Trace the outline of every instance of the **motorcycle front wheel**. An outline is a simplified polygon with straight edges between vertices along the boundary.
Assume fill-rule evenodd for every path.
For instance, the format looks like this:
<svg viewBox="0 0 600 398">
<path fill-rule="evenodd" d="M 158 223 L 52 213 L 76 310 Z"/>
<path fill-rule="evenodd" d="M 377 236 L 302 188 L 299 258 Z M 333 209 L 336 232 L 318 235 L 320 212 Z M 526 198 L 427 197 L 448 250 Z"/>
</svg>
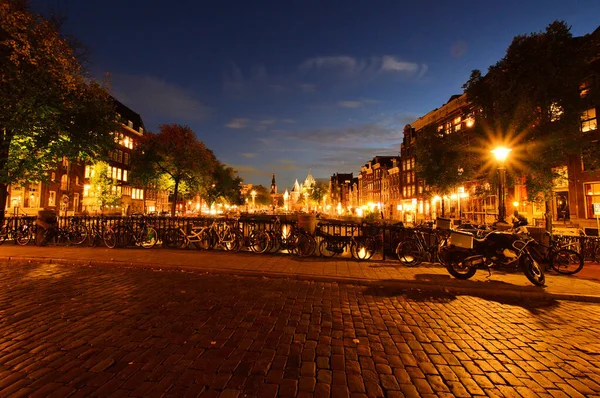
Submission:
<svg viewBox="0 0 600 398">
<path fill-rule="evenodd" d="M 461 251 L 452 250 L 447 247 L 440 248 L 439 256 L 449 273 L 455 278 L 464 280 L 469 279 L 475 275 L 477 268 L 469 262 L 465 261 L 469 256 L 469 253 Z"/>
<path fill-rule="evenodd" d="M 521 258 L 521 265 L 523 269 L 525 275 L 530 282 L 537 286 L 544 286 L 545 282 L 545 276 L 543 268 L 529 253 L 524 253 Z"/>
</svg>

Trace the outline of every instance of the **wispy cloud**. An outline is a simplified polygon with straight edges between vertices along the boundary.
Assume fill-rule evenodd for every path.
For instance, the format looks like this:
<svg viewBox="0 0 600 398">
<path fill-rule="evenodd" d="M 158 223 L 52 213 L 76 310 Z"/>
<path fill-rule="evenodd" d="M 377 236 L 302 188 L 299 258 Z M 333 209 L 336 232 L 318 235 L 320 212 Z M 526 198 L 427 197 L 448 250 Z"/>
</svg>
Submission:
<svg viewBox="0 0 600 398">
<path fill-rule="evenodd" d="M 358 108 L 362 106 L 363 104 L 362 102 L 358 101 L 340 101 L 339 103 L 338 101 L 338 106 L 344 108 Z"/>
<path fill-rule="evenodd" d="M 330 73 L 340 78 L 354 78 L 358 76 L 372 76 L 379 73 L 400 73 L 409 76 L 414 76 L 421 77 L 428 69 L 426 64 L 422 64 L 401 60 L 396 57 L 391 55 L 375 56 L 365 59 L 361 59 L 345 55 L 339 55 L 337 56 L 325 56 L 310 58 L 304 61 L 299 65 L 298 69 L 301 74 L 306 74 L 321 71 Z"/>
<path fill-rule="evenodd" d="M 399 126 L 386 126 L 378 124 L 364 124 L 366 125 L 347 127 L 326 129 L 326 128 L 292 132 L 287 135 L 294 140 L 317 143 L 322 147 L 338 147 L 343 146 L 351 148 L 361 148 L 378 146 L 399 145 L 402 140 L 402 128 Z"/>
<path fill-rule="evenodd" d="M 249 123 L 250 123 L 250 119 L 244 118 L 235 118 L 225 125 L 225 126 L 229 128 L 236 129 L 243 129 L 247 128 Z"/>
<path fill-rule="evenodd" d="M 303 93 L 312 93 L 317 91 L 316 88 L 316 84 L 304 83 L 299 83 L 298 85 Z"/>
<path fill-rule="evenodd" d="M 257 153 L 242 153 L 241 155 L 245 158 L 252 159 L 250 158 L 255 158 L 257 155 Z"/>
<path fill-rule="evenodd" d="M 230 167 L 232 167 L 237 170 L 240 175 L 255 176 L 259 176 L 268 177 L 272 176 L 270 172 L 261 170 L 251 165 L 233 165 Z"/>
<path fill-rule="evenodd" d="M 136 75 L 115 73 L 111 76 L 112 94 L 122 102 L 142 115 L 151 115 L 164 119 L 171 119 L 175 121 L 203 121 L 209 119 L 215 111 L 195 97 L 193 91 L 150 75 Z"/>
</svg>

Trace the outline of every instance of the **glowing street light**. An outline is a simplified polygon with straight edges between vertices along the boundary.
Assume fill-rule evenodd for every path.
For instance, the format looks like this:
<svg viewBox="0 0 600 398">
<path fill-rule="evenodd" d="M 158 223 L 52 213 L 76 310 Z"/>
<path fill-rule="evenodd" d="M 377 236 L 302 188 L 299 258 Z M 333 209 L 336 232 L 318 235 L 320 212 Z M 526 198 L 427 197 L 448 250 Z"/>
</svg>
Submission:
<svg viewBox="0 0 600 398">
<path fill-rule="evenodd" d="M 506 169 L 504 163 L 512 149 L 504 147 L 498 147 L 490 151 L 495 157 L 498 162 L 498 174 L 499 178 L 498 191 L 498 222 L 505 223 L 506 210 L 505 199 L 506 196 L 505 191 Z"/>
</svg>

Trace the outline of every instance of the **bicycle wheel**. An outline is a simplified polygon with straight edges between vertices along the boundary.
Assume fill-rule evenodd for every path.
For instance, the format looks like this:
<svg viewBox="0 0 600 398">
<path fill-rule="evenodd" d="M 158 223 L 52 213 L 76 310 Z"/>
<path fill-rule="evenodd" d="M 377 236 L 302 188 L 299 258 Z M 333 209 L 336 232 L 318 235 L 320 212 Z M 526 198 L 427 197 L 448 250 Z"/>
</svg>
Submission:
<svg viewBox="0 0 600 398">
<path fill-rule="evenodd" d="M 296 237 L 296 241 L 295 254 L 301 257 L 306 257 L 311 255 L 315 253 L 316 247 L 316 242 L 314 238 L 310 235 L 306 233 L 299 233 Z"/>
<path fill-rule="evenodd" d="M 231 230 L 226 232 L 223 240 L 223 245 L 226 251 L 237 252 L 241 250 L 243 246 L 243 237 L 239 231 L 235 230 Z"/>
<path fill-rule="evenodd" d="M 152 249 L 156 244 L 158 239 L 158 235 L 156 230 L 152 227 L 146 227 L 139 233 L 138 237 L 140 246 L 146 249 Z"/>
<path fill-rule="evenodd" d="M 560 249 L 552 255 L 551 262 L 552 269 L 561 274 L 568 275 L 572 275 L 578 272 L 583 268 L 584 262 L 583 257 L 579 253 L 569 249 Z"/>
<path fill-rule="evenodd" d="M 204 229 L 206 230 L 201 231 L 199 236 L 199 240 L 196 246 L 199 248 L 207 250 L 213 249 L 214 245 L 214 241 L 212 237 L 212 233 L 208 230 Z"/>
<path fill-rule="evenodd" d="M 350 247 L 350 251 L 353 258 L 360 261 L 365 261 L 371 259 L 374 254 L 376 250 L 376 242 L 374 238 L 369 237 L 361 241 L 353 241 Z"/>
<path fill-rule="evenodd" d="M 276 234 L 272 231 L 268 231 L 268 233 L 270 240 L 270 244 L 268 250 L 269 253 L 278 253 L 281 248 L 281 238 Z"/>
<path fill-rule="evenodd" d="M 415 266 L 419 265 L 422 261 L 423 257 L 421 251 L 417 242 L 413 240 L 407 240 L 399 244 L 396 250 L 396 253 L 400 262 L 406 266 Z"/>
<path fill-rule="evenodd" d="M 87 239 L 88 235 L 88 228 L 84 225 L 73 225 L 68 227 L 67 232 L 67 238 L 68 242 L 75 245 L 79 245 L 83 243 Z"/>
<path fill-rule="evenodd" d="M 28 229 L 24 230 L 20 228 L 16 231 L 15 236 L 15 242 L 20 245 L 22 246 L 26 246 L 30 242 L 31 238 L 31 231 Z"/>
<path fill-rule="evenodd" d="M 163 239 L 163 245 L 169 248 L 180 248 L 184 246 L 186 241 L 186 238 L 182 231 L 178 228 L 169 228 L 165 233 Z"/>
<path fill-rule="evenodd" d="M 332 257 L 336 255 L 336 253 L 333 249 L 332 244 L 326 239 L 325 239 L 320 242 L 319 247 L 319 254 L 324 257 Z"/>
<path fill-rule="evenodd" d="M 117 234 L 115 230 L 111 228 L 106 231 L 103 236 L 103 240 L 105 245 L 109 248 L 114 249 L 117 245 Z"/>
<path fill-rule="evenodd" d="M 271 240 L 269 235 L 266 231 L 262 230 L 255 230 L 251 232 L 251 233 L 248 239 L 248 246 L 251 251 L 255 253 L 264 253 L 270 248 L 271 244 L 270 240 Z"/>
</svg>

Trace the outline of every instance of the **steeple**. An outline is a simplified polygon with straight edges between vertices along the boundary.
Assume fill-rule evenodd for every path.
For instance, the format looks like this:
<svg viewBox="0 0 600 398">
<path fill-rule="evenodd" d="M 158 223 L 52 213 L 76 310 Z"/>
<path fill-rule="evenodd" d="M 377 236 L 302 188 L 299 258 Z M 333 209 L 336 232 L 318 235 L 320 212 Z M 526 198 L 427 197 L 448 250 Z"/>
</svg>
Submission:
<svg viewBox="0 0 600 398">
<path fill-rule="evenodd" d="M 270 194 L 277 194 L 277 189 L 275 177 L 275 173 L 273 173 L 271 185 L 270 190 Z"/>
</svg>

